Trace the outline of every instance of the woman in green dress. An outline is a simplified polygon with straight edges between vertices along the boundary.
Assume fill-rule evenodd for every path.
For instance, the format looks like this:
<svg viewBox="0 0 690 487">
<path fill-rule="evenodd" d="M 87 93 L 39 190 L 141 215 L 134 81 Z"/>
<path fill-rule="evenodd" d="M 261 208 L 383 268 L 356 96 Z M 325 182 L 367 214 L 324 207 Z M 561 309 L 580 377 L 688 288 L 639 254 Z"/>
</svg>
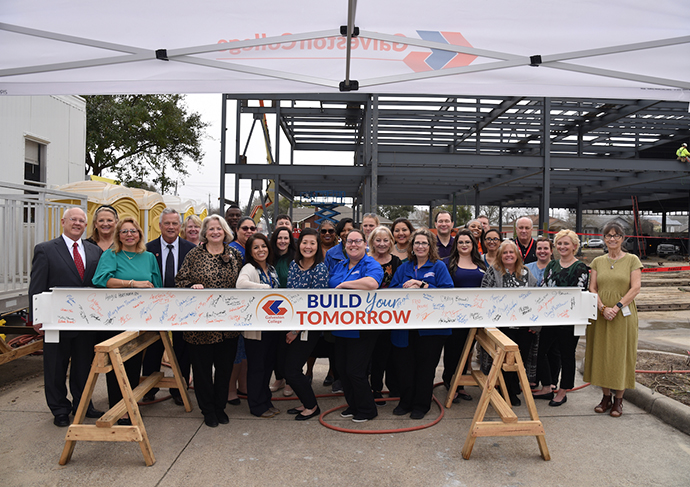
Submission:
<svg viewBox="0 0 690 487">
<path fill-rule="evenodd" d="M 595 408 L 595 412 L 604 413 L 611 409 L 610 416 L 619 417 L 622 413 L 622 400 L 625 388 L 635 388 L 635 373 L 638 333 L 638 319 L 634 299 L 640 291 L 642 265 L 637 256 L 625 253 L 622 249 L 624 234 L 622 227 L 614 222 L 609 222 L 604 227 L 603 233 L 608 253 L 593 260 L 591 265 L 590 292 L 598 294 L 597 302 L 598 314 L 596 322 L 587 328 L 584 380 L 602 387 L 603 397 L 601 401 Z"/>
<path fill-rule="evenodd" d="M 153 288 L 162 287 L 162 278 L 155 256 L 151 253 L 146 251 L 142 230 L 137 221 L 131 217 L 125 217 L 117 222 L 113 249 L 106 250 L 102 255 L 92 281 L 95 287 L 120 288 Z M 130 384 L 134 388 L 139 382 L 143 354 L 139 353 L 124 363 Z M 122 396 L 118 382 L 113 372 L 109 372 L 106 376 L 109 404 L 111 408 L 121 400 Z M 131 424 L 129 417 L 124 417 L 117 421 L 121 425 L 127 425 Z M 119 332 L 108 332 L 102 339 L 110 338 Z"/>
</svg>

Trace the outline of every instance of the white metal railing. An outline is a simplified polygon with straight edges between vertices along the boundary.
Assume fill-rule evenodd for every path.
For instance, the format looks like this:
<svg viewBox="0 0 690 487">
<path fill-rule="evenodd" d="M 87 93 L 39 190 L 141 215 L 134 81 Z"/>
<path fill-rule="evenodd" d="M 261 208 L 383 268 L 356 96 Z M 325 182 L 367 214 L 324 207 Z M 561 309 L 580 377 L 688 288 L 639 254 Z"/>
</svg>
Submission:
<svg viewBox="0 0 690 487">
<path fill-rule="evenodd" d="M 28 292 L 29 279 L 33 254 L 33 249 L 36 244 L 60 235 L 61 231 L 60 219 L 64 210 L 76 205 L 58 202 L 58 200 L 80 200 L 79 206 L 85 211 L 87 210 L 87 196 L 35 186 L 14 184 L 0 181 L 0 227 L 3 232 L 0 241 L 0 297 L 8 297 Z"/>
</svg>

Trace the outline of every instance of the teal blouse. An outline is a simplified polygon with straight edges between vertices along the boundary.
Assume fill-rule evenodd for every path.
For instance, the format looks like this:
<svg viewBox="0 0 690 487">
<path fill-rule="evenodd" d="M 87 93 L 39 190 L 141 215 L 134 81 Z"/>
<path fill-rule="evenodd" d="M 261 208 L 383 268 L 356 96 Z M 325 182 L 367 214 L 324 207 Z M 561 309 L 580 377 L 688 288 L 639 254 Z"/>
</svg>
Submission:
<svg viewBox="0 0 690 487">
<path fill-rule="evenodd" d="M 132 279 L 136 281 L 150 281 L 155 288 L 162 287 L 162 280 L 160 270 L 154 254 L 146 251 L 138 254 L 122 251 L 116 254 L 111 248 L 102 254 L 92 281 L 95 287 L 107 287 L 108 280 L 112 278 L 120 279 L 128 281 Z"/>
</svg>

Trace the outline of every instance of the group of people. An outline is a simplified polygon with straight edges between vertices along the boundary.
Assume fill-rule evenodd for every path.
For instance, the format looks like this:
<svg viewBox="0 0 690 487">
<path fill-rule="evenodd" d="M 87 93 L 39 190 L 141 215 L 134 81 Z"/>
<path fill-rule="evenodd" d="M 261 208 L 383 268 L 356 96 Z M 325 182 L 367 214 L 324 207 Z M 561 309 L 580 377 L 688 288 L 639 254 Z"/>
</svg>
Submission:
<svg viewBox="0 0 690 487">
<path fill-rule="evenodd" d="M 603 388 L 604 397 L 595 410 L 621 416 L 623 390 L 633 387 L 637 328 L 634 299 L 640 287 L 640 260 L 622 251 L 623 230 L 613 223 L 603 230 L 609 253 L 592 261 L 592 269 L 575 257 L 580 243 L 575 233 L 565 229 L 555 236 L 553 245 L 547 237 L 532 239 L 532 220 L 521 217 L 516 223 L 516 240 L 504 240 L 483 215 L 455 232 L 451 214 L 442 210 L 435 215 L 435 233 L 425 228 L 415 229 L 408 219 L 398 218 L 389 230 L 374 213 L 364 215 L 359 229 L 351 218 L 322 222 L 318 229 L 304 228 L 295 241 L 289 216 L 280 214 L 270 238 L 258 232 L 255 222 L 234 205 L 223 216 L 183 217 L 170 207 L 159 216 L 161 236 L 147 243 L 136 218 L 118 218 L 117 210 L 107 205 L 96 209 L 90 239 L 81 239 L 87 227 L 87 217 L 79 207 L 66 210 L 62 219 L 63 235 L 35 247 L 29 297 L 56 287 L 150 288 L 154 287 L 271 289 L 284 288 L 374 290 L 384 288 L 416 289 L 490 287 L 576 286 L 598 293 L 598 321 L 588 328 L 585 379 Z M 467 328 L 428 330 L 338 330 L 326 333 L 303 331 L 195 331 L 173 332 L 174 353 L 187 383 L 192 369 L 198 405 L 209 428 L 228 423 L 226 404 L 240 405 L 239 395 L 246 395 L 251 415 L 268 419 L 281 412 L 272 404 L 272 394 L 283 387 L 286 395 L 296 395 L 301 405 L 286 411 L 301 422 L 321 414 L 312 383 L 315 357 L 330 357 L 330 368 L 324 384 L 343 391 L 348 406 L 340 415 L 362 423 L 378 416 L 378 408 L 385 405 L 384 380 L 391 396 L 400 398 L 392 414 L 421 420 L 430 409 L 436 368 L 443 352 L 443 382 L 448 389 L 468 335 Z M 567 401 L 566 391 L 574 387 L 575 351 L 578 339 L 571 325 L 502 329 L 518 345 L 534 386 L 543 385 L 534 395 L 557 407 Z M 67 426 L 80 401 L 93 355 L 93 346 L 115 333 L 62 331 L 59 344 L 45 344 L 44 367 L 47 401 L 57 426 Z M 137 384 L 140 378 L 160 369 L 163 350 L 160 342 L 124 363 L 130 383 Z M 519 405 L 520 386 L 515 373 L 507 373 L 506 384 L 512 405 Z M 112 372 L 107 377 L 110 408 L 123 398 Z M 86 417 L 99 417 L 103 414 L 90 403 Z M 453 401 L 473 399 L 462 387 Z M 175 404 L 183 405 L 179 390 L 170 389 Z M 70 360 L 70 402 L 65 383 Z M 157 389 L 150 390 L 143 400 L 154 401 Z M 554 243 L 560 259 L 552 260 Z M 132 424 L 125 415 L 117 423 Z"/>
</svg>

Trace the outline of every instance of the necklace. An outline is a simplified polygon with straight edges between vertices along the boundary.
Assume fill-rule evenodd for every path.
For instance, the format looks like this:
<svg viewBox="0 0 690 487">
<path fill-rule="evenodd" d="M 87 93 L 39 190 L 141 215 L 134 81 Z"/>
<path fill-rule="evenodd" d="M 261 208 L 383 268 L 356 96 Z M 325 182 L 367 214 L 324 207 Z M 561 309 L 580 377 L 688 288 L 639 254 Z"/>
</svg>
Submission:
<svg viewBox="0 0 690 487">
<path fill-rule="evenodd" d="M 123 250 L 123 254 L 130 260 L 132 260 L 134 256 L 130 257 L 128 254 L 128 252 Z M 135 254 L 136 256 L 136 253 Z"/>
<path fill-rule="evenodd" d="M 611 264 L 610 269 L 614 269 L 614 266 L 616 262 L 621 258 L 623 257 L 619 257 L 616 259 L 611 259 L 607 253 L 606 257 L 610 264 Z"/>
<path fill-rule="evenodd" d="M 402 250 L 396 245 L 398 244 L 394 244 L 394 246 L 395 250 L 399 253 L 405 253 L 406 251 L 407 250 Z"/>
</svg>

